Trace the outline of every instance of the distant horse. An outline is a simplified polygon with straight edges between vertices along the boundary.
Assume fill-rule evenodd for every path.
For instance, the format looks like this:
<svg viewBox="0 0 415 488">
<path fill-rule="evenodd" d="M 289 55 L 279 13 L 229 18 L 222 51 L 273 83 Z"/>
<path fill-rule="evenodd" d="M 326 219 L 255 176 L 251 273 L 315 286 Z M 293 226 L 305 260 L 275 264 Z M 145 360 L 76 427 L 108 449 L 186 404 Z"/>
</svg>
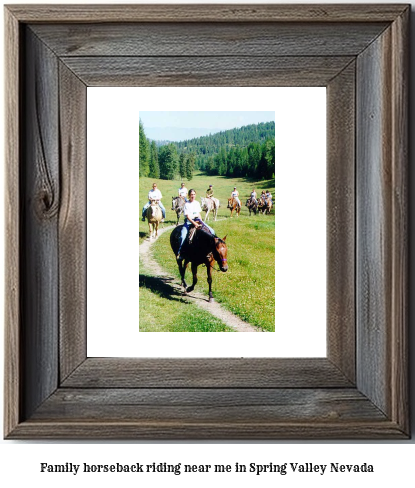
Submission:
<svg viewBox="0 0 415 488">
<path fill-rule="evenodd" d="M 270 213 L 272 206 L 272 200 L 268 198 L 262 199 L 261 197 L 258 202 L 258 209 L 260 213 L 265 214 L 270 214 Z"/>
<path fill-rule="evenodd" d="M 213 212 L 215 222 L 217 219 L 217 215 L 218 209 L 220 205 L 218 199 L 214 198 L 207 198 L 201 197 L 201 204 L 202 210 L 206 212 L 205 218 L 204 220 L 205 222 L 209 220 L 209 212 Z"/>
<path fill-rule="evenodd" d="M 258 208 L 258 202 L 253 198 L 249 198 L 246 202 L 246 206 L 247 206 L 249 210 L 249 214 L 251 217 L 251 212 L 254 212 L 255 216 L 256 215 Z"/>
<path fill-rule="evenodd" d="M 198 229 L 194 232 L 191 244 L 187 241 L 183 246 L 181 252 L 184 260 L 177 260 L 183 288 L 185 293 L 193 291 L 197 281 L 197 269 L 199 265 L 205 264 L 207 269 L 207 279 L 209 286 L 209 302 L 213 302 L 212 287 L 212 269 L 216 260 L 221 271 L 225 273 L 228 269 L 227 258 L 226 235 L 222 240 L 200 229 Z M 181 231 L 183 226 L 181 225 L 173 229 L 170 238 L 171 247 L 175 255 L 177 255 L 181 239 Z M 191 263 L 191 267 L 193 278 L 192 286 L 188 287 L 185 280 L 185 272 L 189 262 Z"/>
<path fill-rule="evenodd" d="M 177 196 L 178 197 L 172 197 L 172 207 L 171 209 L 175 211 L 177 216 L 177 220 L 176 227 L 179 223 L 180 216 L 184 211 L 185 200 L 181 197 Z"/>
<path fill-rule="evenodd" d="M 233 216 L 233 212 L 235 211 L 238 218 L 241 210 L 241 206 L 238 202 L 234 197 L 228 199 L 228 204 L 227 208 L 231 209 L 231 219 Z"/>
<path fill-rule="evenodd" d="M 158 204 L 158 201 L 153 201 L 146 211 L 146 216 L 148 221 L 149 229 L 149 238 L 151 239 L 152 237 L 157 238 L 158 236 L 158 231 L 159 223 L 162 219 L 162 213 L 161 209 Z"/>
<path fill-rule="evenodd" d="M 268 199 L 266 199 L 265 203 L 266 207 L 265 212 L 266 214 L 270 214 L 272 207 L 272 201 L 269 197 Z"/>
</svg>

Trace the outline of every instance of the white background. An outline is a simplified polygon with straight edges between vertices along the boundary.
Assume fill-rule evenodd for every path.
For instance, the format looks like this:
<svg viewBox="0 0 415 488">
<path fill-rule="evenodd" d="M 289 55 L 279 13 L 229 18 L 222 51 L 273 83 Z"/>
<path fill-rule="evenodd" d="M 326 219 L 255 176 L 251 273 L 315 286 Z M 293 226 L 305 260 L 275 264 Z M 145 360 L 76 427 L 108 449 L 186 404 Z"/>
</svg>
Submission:
<svg viewBox="0 0 415 488">
<path fill-rule="evenodd" d="M 413 442 L 359 442 L 308 443 L 304 442 L 208 443 L 146 443 L 92 443 L 0 441 L 0 481 L 5 487 L 7 482 L 17 486 L 65 487 L 70 486 L 90 486 L 94 483 L 100 483 L 104 486 L 117 483 L 124 487 L 136 487 L 142 485 L 167 483 L 171 486 L 189 487 L 219 485 L 238 483 L 242 486 L 274 487 L 279 484 L 283 486 L 329 486 L 348 487 L 352 484 L 358 486 L 373 484 L 411 486 L 414 482 L 413 461 L 415 457 L 415 447 Z M 250 463 L 310 462 L 324 464 L 332 462 L 355 463 L 371 462 L 375 468 L 375 474 L 313 475 L 282 476 L 276 475 L 249 476 L 233 473 L 219 476 L 211 475 L 197 475 L 179 476 L 169 475 L 138 477 L 130 475 L 89 476 L 75 477 L 71 474 L 44 475 L 39 472 L 40 462 L 59 463 L 114 463 L 118 461 L 124 463 L 180 462 L 217 464 Z M 411 242 L 415 242 L 413 219 L 411 215 Z M 411 63 L 414 67 L 414 42 L 412 41 Z M 3 353 L 3 336 L 0 335 L 0 354 Z M 411 94 L 414 93 L 415 76 L 412 76 Z M 413 101 L 411 102 L 411 123 L 414 119 Z M 410 185 L 413 191 L 415 184 L 412 173 Z M 411 352 L 415 351 L 413 336 L 411 342 Z M 3 365 L 1 360 L 0 373 L 3 378 Z M 344 3 L 331 0 L 322 3 Z M 415 301 L 412 290 L 410 303 Z M 368 0 L 364 3 L 387 3 L 383 2 L 371 2 Z M 414 160 L 412 151 L 411 166 Z M 415 364 L 412 359 L 412 371 Z M 98 3 L 109 3 L 102 0 Z M 412 199 L 411 208 L 415 205 Z"/>
<path fill-rule="evenodd" d="M 171 88 L 87 88 L 88 105 L 87 236 L 88 356 L 100 357 L 326 357 L 326 347 L 326 92 L 325 88 L 177 87 Z M 276 324 L 275 333 L 258 334 L 188 333 L 139 333 L 139 310 L 137 306 L 139 265 L 139 221 L 147 192 L 138 199 L 138 119 L 140 110 L 190 111 L 196 109 L 200 111 L 219 110 L 276 111 L 276 183 L 274 204 L 276 227 L 275 264 L 276 268 L 275 289 Z M 168 206 L 170 196 L 163 193 L 164 206 Z M 132 286 L 120 286 L 126 282 Z M 301 307 L 297 306 L 301 296 Z M 163 192 L 163 184 L 158 187 Z"/>
</svg>

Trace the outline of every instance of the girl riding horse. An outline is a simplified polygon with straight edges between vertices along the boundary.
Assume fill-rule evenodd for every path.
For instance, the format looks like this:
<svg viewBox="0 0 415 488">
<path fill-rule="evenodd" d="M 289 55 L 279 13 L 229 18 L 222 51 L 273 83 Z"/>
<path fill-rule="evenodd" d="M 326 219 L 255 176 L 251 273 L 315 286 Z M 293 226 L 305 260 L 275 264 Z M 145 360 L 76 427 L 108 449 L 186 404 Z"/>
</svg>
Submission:
<svg viewBox="0 0 415 488">
<path fill-rule="evenodd" d="M 196 229 L 205 226 L 210 232 L 215 237 L 215 231 L 203 222 L 200 214 L 202 210 L 199 203 L 196 199 L 196 191 L 192 189 L 189 192 L 189 201 L 185 205 L 184 209 L 185 221 L 181 231 L 181 240 L 178 251 L 177 256 L 177 260 L 182 260 L 180 253 L 189 231 L 190 227 L 193 225 Z"/>
</svg>

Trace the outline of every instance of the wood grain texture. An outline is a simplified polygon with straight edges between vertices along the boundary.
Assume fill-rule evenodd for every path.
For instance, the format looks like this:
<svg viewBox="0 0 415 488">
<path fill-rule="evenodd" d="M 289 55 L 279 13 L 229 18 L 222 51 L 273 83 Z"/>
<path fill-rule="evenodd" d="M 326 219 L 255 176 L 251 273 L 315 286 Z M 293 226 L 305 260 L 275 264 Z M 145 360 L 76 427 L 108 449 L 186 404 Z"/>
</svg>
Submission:
<svg viewBox="0 0 415 488">
<path fill-rule="evenodd" d="M 61 386 L 75 388 L 87 387 L 98 388 L 169 388 L 233 388 L 300 388 L 349 387 L 353 385 L 341 371 L 326 359 L 191 359 L 89 358 L 80 365 L 68 379 Z"/>
<path fill-rule="evenodd" d="M 357 381 L 358 387 L 386 413 L 390 414 L 390 407 L 388 369 L 390 336 L 391 302 L 390 288 L 391 258 L 390 252 L 391 238 L 391 178 L 390 145 L 387 141 L 389 134 L 390 107 L 390 52 L 388 48 L 390 40 L 389 31 L 383 37 L 369 47 L 359 58 L 357 64 L 357 211 L 357 329 L 358 341 L 357 356 L 358 372 Z"/>
<path fill-rule="evenodd" d="M 4 396 L 5 400 L 4 415 L 4 435 L 6 435 L 18 425 L 20 419 L 19 406 L 21 402 L 21 394 L 22 382 L 20 366 L 21 349 L 20 344 L 20 330 L 19 326 L 21 318 L 20 303 L 20 203 L 19 195 L 20 191 L 20 146 L 19 89 L 20 76 L 18 63 L 21 47 L 19 43 L 19 29 L 18 22 L 6 10 L 5 15 L 5 46 L 6 50 L 5 67 L 7 75 L 5 79 L 5 91 L 8 95 L 5 99 L 6 120 L 5 127 L 6 131 L 5 158 L 5 267 L 5 366 Z"/>
<path fill-rule="evenodd" d="M 278 23 L 250 23 L 196 23 L 192 24 L 180 23 L 163 24 L 159 23 L 135 24 L 79 24 L 31 25 L 33 30 L 51 50 L 61 57 L 98 56 L 108 56 L 125 57 L 142 56 L 146 57 L 155 56 L 243 56 L 356 56 L 372 42 L 388 27 L 388 23 L 344 23 L 340 24 L 322 23 L 284 24 Z"/>
<path fill-rule="evenodd" d="M 355 146 L 355 62 L 353 62 L 328 84 L 327 91 L 327 357 L 354 383 L 356 376 L 355 349 L 356 345 L 355 334 L 356 313 L 355 308 Z"/>
<path fill-rule="evenodd" d="M 408 37 L 410 17 L 410 13 L 407 9 L 391 26 L 391 39 L 394 47 L 392 58 L 391 75 L 392 109 L 391 145 L 392 171 L 392 274 L 391 291 L 392 295 L 391 316 L 393 323 L 391 337 L 391 418 L 403 427 L 404 431 L 410 432 L 409 418 L 408 361 L 409 338 L 408 326 L 409 322 L 408 313 L 409 259 L 408 226 L 408 153 L 409 87 L 408 83 L 409 61 L 409 41 Z"/>
<path fill-rule="evenodd" d="M 75 57 L 71 58 L 63 57 L 65 65 L 90 86 L 324 86 L 352 61 L 353 57 L 228 57 L 192 57 L 188 58 L 156 57 L 149 58 L 133 57 Z"/>
<path fill-rule="evenodd" d="M 373 22 L 391 22 L 409 7 L 403 4 L 321 5 L 306 4 L 290 5 L 240 5 L 236 4 L 230 5 L 173 5 L 7 5 L 10 12 L 21 22 L 34 23 L 95 22 L 100 23 L 119 22 L 123 23 L 138 22 L 293 22 L 364 22 L 369 20 Z"/>
<path fill-rule="evenodd" d="M 357 280 L 358 312 L 357 332 L 359 337 L 357 355 L 359 367 L 358 387 L 389 416 L 400 423 L 404 430 L 408 430 L 407 418 L 408 400 L 406 371 L 408 363 L 407 354 L 407 248 L 407 83 L 406 74 L 407 52 L 405 36 L 399 34 L 399 43 L 397 32 L 402 33 L 408 17 L 404 14 L 377 42 L 372 44 L 358 60 L 358 139 L 357 172 L 358 177 L 357 222 Z M 366 354 L 369 347 L 372 353 Z"/>
<path fill-rule="evenodd" d="M 58 255 L 57 244 L 58 234 L 57 217 L 60 199 L 59 184 L 60 177 L 59 166 L 59 90 L 57 64 L 57 59 L 31 32 L 25 31 L 25 76 L 27 81 L 25 85 L 25 95 L 26 105 L 23 136 L 24 152 L 21 164 L 22 188 L 21 192 L 22 246 L 21 258 L 22 274 L 21 280 L 22 340 L 22 360 L 24 377 L 23 400 L 24 407 L 22 413 L 24 417 L 30 416 L 43 400 L 58 387 L 58 344 L 59 304 L 57 271 L 58 267 Z"/>
<path fill-rule="evenodd" d="M 214 388 L 182 389 L 72 389 L 62 388 L 44 402 L 31 419 L 38 421 L 89 421 L 95 417 L 109 421 L 134 422 L 189 422 L 196 424 L 217 423 L 221 422 L 233 424 L 250 423 L 269 424 L 283 420 L 288 423 L 302 423 L 315 421 L 339 425 L 352 421 L 387 421 L 386 416 L 354 388 L 332 389 L 247 389 L 218 389 Z"/>
<path fill-rule="evenodd" d="M 59 66 L 60 122 L 60 148 L 61 196 L 58 225 L 59 271 L 59 315 L 60 367 L 59 372 L 61 381 L 73 371 L 86 357 L 86 128 L 85 124 L 86 116 L 86 103 L 87 89 L 86 85 L 60 62 Z"/>
<path fill-rule="evenodd" d="M 254 421 L 238 423 L 220 421 L 216 422 L 196 423 L 190 420 L 177 422 L 167 421 L 153 421 L 131 422 L 109 421 L 104 419 L 100 421 L 93 420 L 76 422 L 28 421 L 21 424 L 10 435 L 9 439 L 82 439 L 91 440 L 95 439 L 130 440 L 213 440 L 292 440 L 337 440 L 341 439 L 364 440 L 404 440 L 405 436 L 395 423 L 387 420 L 378 421 L 374 420 L 338 423 L 322 422 L 317 420 L 312 422 L 285 422 L 284 420 L 264 423 Z"/>
</svg>

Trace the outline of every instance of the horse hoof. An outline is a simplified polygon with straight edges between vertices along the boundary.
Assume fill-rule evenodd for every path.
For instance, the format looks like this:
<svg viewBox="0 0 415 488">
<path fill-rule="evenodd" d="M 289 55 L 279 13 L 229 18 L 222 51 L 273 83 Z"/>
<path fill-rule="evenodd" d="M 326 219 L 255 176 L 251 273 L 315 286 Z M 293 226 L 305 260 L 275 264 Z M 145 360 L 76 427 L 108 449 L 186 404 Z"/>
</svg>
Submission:
<svg viewBox="0 0 415 488">
<path fill-rule="evenodd" d="M 208 301 L 209 303 L 213 303 L 214 301 L 214 300 L 211 296 Z"/>
</svg>

